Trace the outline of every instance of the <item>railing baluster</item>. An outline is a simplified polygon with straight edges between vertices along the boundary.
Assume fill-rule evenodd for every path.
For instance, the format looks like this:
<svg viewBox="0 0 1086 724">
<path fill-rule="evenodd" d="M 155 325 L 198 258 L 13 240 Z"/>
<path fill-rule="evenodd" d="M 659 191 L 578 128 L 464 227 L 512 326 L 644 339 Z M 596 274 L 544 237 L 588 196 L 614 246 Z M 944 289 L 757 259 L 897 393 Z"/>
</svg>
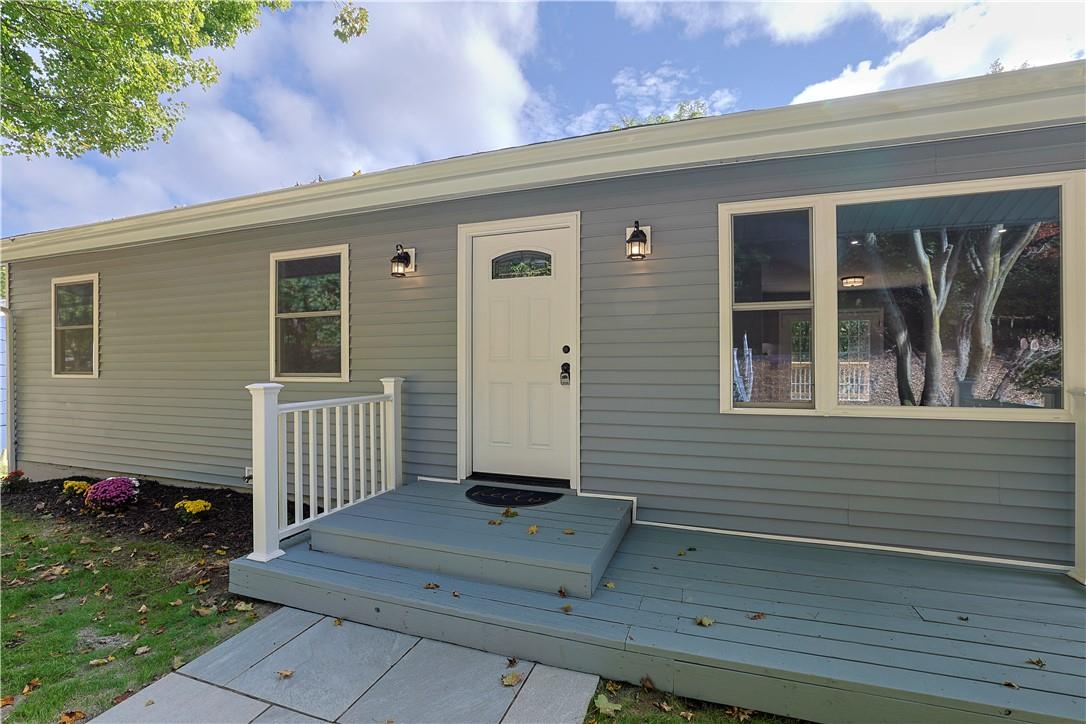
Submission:
<svg viewBox="0 0 1086 724">
<path fill-rule="evenodd" d="M 316 442 L 317 434 L 315 421 L 316 419 L 315 410 L 308 411 L 308 433 L 309 469 L 308 476 L 310 499 L 309 513 L 308 517 L 316 516 L 317 500 L 316 451 Z"/>
<path fill-rule="evenodd" d="M 278 451 L 278 462 L 276 474 L 274 478 L 277 487 L 278 511 L 279 528 L 286 528 L 288 521 L 287 482 L 289 475 L 287 464 L 287 422 L 285 416 L 277 414 L 278 441 L 277 445 Z"/>
<path fill-rule="evenodd" d="M 362 499 L 365 500 L 372 492 L 372 479 L 367 486 L 366 477 L 366 416 L 365 411 L 362 406 L 366 403 L 358 403 L 358 490 L 362 492 Z"/>
<path fill-rule="evenodd" d="M 322 408 L 322 423 L 321 428 L 322 450 L 323 495 L 323 510 L 327 511 L 331 509 L 330 492 L 330 483 L 329 434 L 329 408 Z"/>
<path fill-rule="evenodd" d="M 346 405 L 347 425 L 347 445 L 348 449 L 347 458 L 347 478 L 348 502 L 352 504 L 355 500 L 354 477 L 354 428 L 352 406 Z"/>
<path fill-rule="evenodd" d="M 335 409 L 335 450 L 336 472 L 336 507 L 340 507 L 343 503 L 342 450 L 342 437 L 341 433 L 342 409 L 338 404 Z"/>
<path fill-rule="evenodd" d="M 377 410 L 373 402 L 368 403 L 370 423 L 369 437 L 370 455 L 370 476 L 373 486 L 376 488 L 378 484 L 377 469 L 377 459 L 378 453 L 376 436 L 378 423 L 376 415 Z M 381 487 L 382 492 L 386 489 L 382 480 Z"/>
<path fill-rule="evenodd" d="M 293 415 L 294 445 L 294 524 L 299 523 L 302 519 L 302 509 L 303 499 L 301 483 L 302 479 L 302 450 L 301 443 L 302 437 L 300 412 L 295 411 Z"/>
</svg>

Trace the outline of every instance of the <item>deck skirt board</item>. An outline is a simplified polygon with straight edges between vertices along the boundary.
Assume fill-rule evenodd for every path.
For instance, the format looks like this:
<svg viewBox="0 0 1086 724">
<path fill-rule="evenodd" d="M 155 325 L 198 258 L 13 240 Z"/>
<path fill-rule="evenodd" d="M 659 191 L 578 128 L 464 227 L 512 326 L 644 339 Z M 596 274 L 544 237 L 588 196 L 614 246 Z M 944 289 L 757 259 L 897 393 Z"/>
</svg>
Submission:
<svg viewBox="0 0 1086 724">
<path fill-rule="evenodd" d="M 422 559 L 405 566 L 294 545 L 283 557 L 263 564 L 243 559 L 231 564 L 231 590 L 347 619 L 632 682 L 648 675 L 664 691 L 813 720 L 854 722 L 1077 721 L 1086 709 L 1086 617 L 1080 616 L 1086 591 L 1066 586 L 1060 573 L 936 560 L 934 583 L 923 576 L 922 560 L 901 554 L 833 550 L 685 531 L 666 531 L 635 526 L 626 532 L 588 598 L 561 597 L 552 589 L 533 590 L 516 576 L 526 567 L 493 550 L 480 564 L 502 573 L 489 579 L 425 567 Z M 435 520 L 427 501 L 422 529 L 408 545 L 427 545 L 452 532 L 470 546 L 472 517 L 452 513 L 453 522 Z M 350 525 L 367 525 L 371 516 L 395 512 L 391 526 L 403 525 L 403 509 L 427 498 L 429 491 L 417 491 L 414 497 L 355 511 Z M 516 544 L 513 526 L 491 540 Z M 709 628 L 694 624 L 699 615 L 715 619 Z M 531 522 L 527 508 L 516 523 Z"/>
</svg>

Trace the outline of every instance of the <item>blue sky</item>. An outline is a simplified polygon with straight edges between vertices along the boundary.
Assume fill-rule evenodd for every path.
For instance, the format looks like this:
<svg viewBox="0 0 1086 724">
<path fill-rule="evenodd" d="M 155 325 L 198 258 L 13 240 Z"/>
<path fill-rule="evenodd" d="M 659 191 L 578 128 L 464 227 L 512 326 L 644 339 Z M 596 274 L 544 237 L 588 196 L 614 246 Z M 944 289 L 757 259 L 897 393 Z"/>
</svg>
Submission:
<svg viewBox="0 0 1086 724">
<path fill-rule="evenodd" d="M 901 2 L 731 3 L 628 2 L 612 3 L 363 3 L 370 11 L 370 33 L 344 46 L 332 36 L 333 4 L 296 1 L 291 11 L 266 15 L 260 28 L 230 49 L 213 54 L 223 71 L 221 82 L 209 90 L 186 90 L 187 115 L 170 142 L 116 157 L 2 159 L 2 234 L 6 236 L 169 208 L 390 167 L 606 129 L 622 116 L 671 111 L 680 100 L 704 99 L 715 113 L 779 106 L 982 74 L 997 56 L 1008 67 L 1046 64 L 1084 57 L 1084 3 Z"/>
</svg>

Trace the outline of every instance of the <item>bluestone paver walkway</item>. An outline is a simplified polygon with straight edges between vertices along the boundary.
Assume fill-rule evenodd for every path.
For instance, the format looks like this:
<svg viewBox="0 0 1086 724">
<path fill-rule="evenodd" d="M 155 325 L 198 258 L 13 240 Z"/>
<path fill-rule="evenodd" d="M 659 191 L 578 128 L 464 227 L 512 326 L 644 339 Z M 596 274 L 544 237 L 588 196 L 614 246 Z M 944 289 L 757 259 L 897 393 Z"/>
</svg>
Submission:
<svg viewBox="0 0 1086 724">
<path fill-rule="evenodd" d="M 463 724 L 564 724 L 582 721 L 599 677 L 551 667 L 284 607 L 263 620 L 97 717 L 95 722 L 156 724 L 310 724 L 318 722 L 374 722 Z M 520 674 L 519 680 L 507 687 L 502 679 L 509 674 Z"/>
</svg>

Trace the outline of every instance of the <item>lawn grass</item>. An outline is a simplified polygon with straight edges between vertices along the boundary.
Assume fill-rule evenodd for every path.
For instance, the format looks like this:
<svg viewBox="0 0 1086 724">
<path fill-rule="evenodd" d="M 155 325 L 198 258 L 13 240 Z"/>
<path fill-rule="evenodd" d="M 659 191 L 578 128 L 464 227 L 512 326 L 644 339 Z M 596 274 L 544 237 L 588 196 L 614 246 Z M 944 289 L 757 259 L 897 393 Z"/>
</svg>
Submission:
<svg viewBox="0 0 1086 724">
<path fill-rule="evenodd" d="M 586 724 L 686 724 L 691 721 L 697 724 L 801 724 L 797 720 L 734 707 L 687 699 L 655 690 L 601 679 L 585 718 Z M 605 696 L 608 702 L 621 707 L 615 714 L 607 714 L 600 711 L 596 704 L 597 698 L 601 694 Z"/>
<path fill-rule="evenodd" d="M 238 599 L 226 592 L 228 555 L 212 546 L 164 541 L 157 536 L 115 535 L 83 524 L 58 521 L 48 516 L 17 515 L 5 510 L 0 513 L 0 558 L 2 629 L 0 639 L 1 695 L 14 697 L 14 703 L 2 708 L 4 722 L 56 722 L 64 712 L 79 711 L 90 717 L 254 622 L 275 608 L 258 602 L 252 610 L 235 610 Z M 91 660 L 115 658 L 95 667 Z"/>
</svg>

